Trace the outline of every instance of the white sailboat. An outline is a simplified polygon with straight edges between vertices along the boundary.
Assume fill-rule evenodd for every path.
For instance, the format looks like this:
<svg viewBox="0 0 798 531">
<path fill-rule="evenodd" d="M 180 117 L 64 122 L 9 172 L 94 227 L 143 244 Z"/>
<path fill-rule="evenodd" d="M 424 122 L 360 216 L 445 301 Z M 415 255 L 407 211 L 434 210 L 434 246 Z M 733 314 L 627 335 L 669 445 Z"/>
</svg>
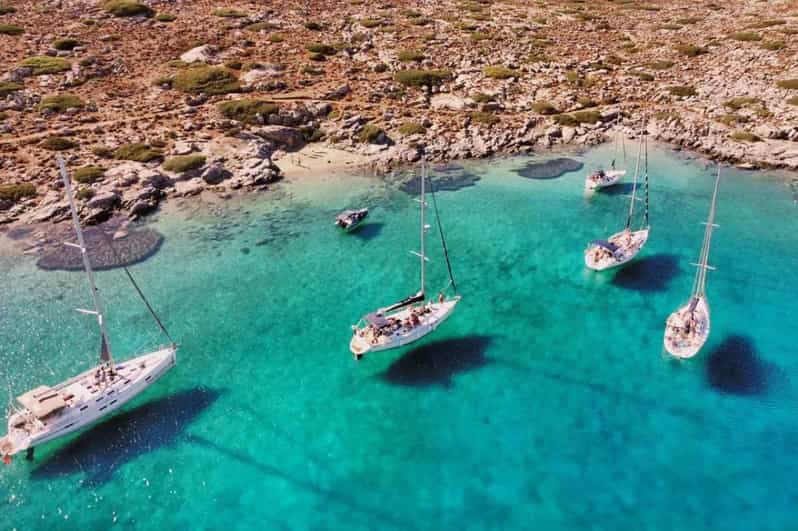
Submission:
<svg viewBox="0 0 798 531">
<path fill-rule="evenodd" d="M 670 315 L 667 320 L 664 335 L 664 345 L 667 352 L 676 357 L 687 359 L 695 356 L 703 346 L 708 338 L 710 331 L 710 311 L 705 292 L 706 280 L 706 271 L 715 269 L 708 265 L 708 259 L 713 228 L 718 226 L 714 223 L 720 171 L 717 171 L 710 210 L 698 263 L 692 265 L 697 266 L 697 271 L 692 294 L 689 301 Z"/>
<path fill-rule="evenodd" d="M 650 231 L 648 210 L 649 182 L 647 163 L 647 142 L 644 136 L 640 142 L 635 171 L 632 192 L 626 226 L 622 231 L 614 234 L 605 240 L 595 240 L 590 243 L 585 251 L 585 263 L 588 268 L 598 271 L 620 266 L 632 260 L 640 251 L 647 241 Z M 645 203 L 644 222 L 640 229 L 635 230 L 631 228 L 633 218 L 641 156 L 645 146 Z"/>
<path fill-rule="evenodd" d="M 426 231 L 430 228 L 425 221 L 426 202 L 425 185 L 427 178 L 425 165 L 422 161 L 420 202 L 421 208 L 421 221 L 420 252 L 412 253 L 420 258 L 420 289 L 417 293 L 389 306 L 377 310 L 363 317 L 352 327 L 353 333 L 350 343 L 350 349 L 356 359 L 360 359 L 365 353 L 393 349 L 414 342 L 435 330 L 442 322 L 448 318 L 461 298 L 457 295 L 447 298 L 442 290 L 436 300 L 427 300 L 425 292 L 425 267 L 428 260 L 425 247 Z M 450 285 L 456 291 L 443 232 L 438 218 L 441 241 L 450 276 Z M 433 190 L 432 196 L 437 215 L 437 206 Z"/>
<path fill-rule="evenodd" d="M 76 376 L 53 386 L 41 385 L 17 397 L 18 406 L 10 406 L 7 435 L 0 439 L 0 454 L 7 465 L 12 455 L 26 450 L 28 459 L 32 459 L 33 451 L 36 446 L 76 431 L 100 419 L 108 416 L 157 381 L 161 376 L 175 365 L 177 347 L 175 343 L 117 364 L 112 356 L 101 305 L 72 193 L 70 181 L 63 160 L 59 158 L 59 165 L 77 236 L 78 244 L 66 243 L 80 249 L 94 305 L 94 310 L 77 310 L 83 313 L 96 316 L 101 340 L 100 363 Z M 163 332 L 169 337 L 164 328 L 125 267 L 126 273 Z"/>
<path fill-rule="evenodd" d="M 615 155 L 611 162 L 609 171 L 600 168 L 587 176 L 585 180 L 585 188 L 589 191 L 594 191 L 614 185 L 619 182 L 622 177 L 627 173 L 626 169 L 616 169 L 615 165 L 618 154 L 618 148 L 620 143 L 623 153 L 624 168 L 626 165 L 626 156 L 625 143 L 622 131 L 620 131 L 615 140 Z"/>
</svg>

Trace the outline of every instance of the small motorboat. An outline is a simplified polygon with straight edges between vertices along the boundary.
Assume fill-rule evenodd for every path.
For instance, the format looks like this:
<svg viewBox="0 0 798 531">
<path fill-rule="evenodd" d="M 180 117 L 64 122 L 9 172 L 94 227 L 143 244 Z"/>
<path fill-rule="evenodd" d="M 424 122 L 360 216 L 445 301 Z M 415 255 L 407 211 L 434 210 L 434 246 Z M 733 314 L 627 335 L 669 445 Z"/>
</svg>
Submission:
<svg viewBox="0 0 798 531">
<path fill-rule="evenodd" d="M 356 210 L 347 210 L 339 214 L 336 218 L 334 222 L 335 225 L 347 231 L 349 231 L 359 226 L 368 214 L 368 208 Z"/>
<path fill-rule="evenodd" d="M 611 186 L 617 183 L 626 174 L 626 170 L 619 170 L 611 169 L 606 171 L 602 169 L 598 169 L 592 173 L 586 178 L 585 184 L 586 190 L 595 190 Z"/>
</svg>

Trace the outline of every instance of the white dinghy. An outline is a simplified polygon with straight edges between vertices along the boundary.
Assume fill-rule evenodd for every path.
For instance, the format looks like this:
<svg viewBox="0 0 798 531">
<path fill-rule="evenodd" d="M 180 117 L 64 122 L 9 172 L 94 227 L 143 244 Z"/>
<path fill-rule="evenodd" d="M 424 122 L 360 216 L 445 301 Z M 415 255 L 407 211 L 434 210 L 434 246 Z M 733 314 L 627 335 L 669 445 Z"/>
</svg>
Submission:
<svg viewBox="0 0 798 531">
<path fill-rule="evenodd" d="M 622 147 L 624 167 L 626 166 L 626 155 L 624 135 L 620 130 L 615 140 L 615 154 L 611 162 L 609 171 L 600 168 L 587 176 L 585 180 L 585 188 L 589 191 L 593 191 L 612 186 L 618 183 L 627 173 L 626 169 L 616 169 L 615 165 L 618 154 L 619 144 Z"/>
<path fill-rule="evenodd" d="M 598 271 L 620 266 L 632 260 L 640 251 L 647 241 L 650 229 L 649 224 L 648 204 L 649 190 L 649 181 L 647 165 L 647 142 L 644 137 L 640 142 L 627 221 L 624 230 L 616 233 L 605 240 L 595 240 L 590 243 L 585 251 L 585 263 L 588 268 Z M 642 226 L 636 230 L 631 229 L 634 212 L 641 154 L 645 145 L 645 203 L 644 220 Z"/>
<path fill-rule="evenodd" d="M 425 247 L 426 232 L 429 227 L 425 222 L 425 211 L 427 206 L 425 194 L 425 186 L 427 178 L 425 165 L 422 160 L 420 201 L 421 209 L 420 253 L 412 252 L 420 258 L 420 289 L 417 293 L 389 306 L 377 310 L 361 318 L 358 323 L 352 326 L 353 334 L 350 343 L 350 350 L 358 360 L 366 353 L 392 349 L 411 343 L 434 331 L 442 322 L 448 318 L 461 298 L 457 295 L 447 298 L 444 293 L 448 287 L 441 291 L 436 300 L 426 299 L 425 288 L 425 265 L 428 260 Z M 444 255 L 448 269 L 451 287 L 456 291 L 455 285 L 444 236 L 437 210 L 435 195 L 433 190 L 432 195 Z"/>
<path fill-rule="evenodd" d="M 7 435 L 0 439 L 0 454 L 7 465 L 12 455 L 27 450 L 27 458 L 31 460 L 36 446 L 76 431 L 96 421 L 108 416 L 157 381 L 161 376 L 175 365 L 177 345 L 173 342 L 169 345 L 118 364 L 114 362 L 111 351 L 100 301 L 72 194 L 71 185 L 63 161 L 60 157 L 58 161 L 78 240 L 77 244 L 66 244 L 80 249 L 94 304 L 94 310 L 77 310 L 83 313 L 96 316 L 101 340 L 100 364 L 74 377 L 53 386 L 41 385 L 17 397 L 18 407 L 13 406 L 9 414 Z M 163 332 L 168 334 L 130 274 L 126 267 L 125 272 Z"/>
<path fill-rule="evenodd" d="M 693 292 L 688 302 L 670 315 L 667 320 L 664 335 L 664 346 L 667 352 L 676 357 L 685 359 L 693 357 L 698 353 L 708 339 L 710 331 L 710 311 L 705 292 L 706 282 L 706 271 L 715 269 L 708 265 L 708 258 L 713 228 L 718 226 L 714 224 L 717 196 L 719 184 L 719 168 L 716 177 L 710 210 L 698 263 L 694 264 L 698 269 L 694 283 Z"/>
<path fill-rule="evenodd" d="M 346 210 L 338 215 L 333 224 L 348 232 L 359 226 L 365 219 L 368 215 L 369 211 L 367 207 L 362 209 L 354 210 Z"/>
</svg>

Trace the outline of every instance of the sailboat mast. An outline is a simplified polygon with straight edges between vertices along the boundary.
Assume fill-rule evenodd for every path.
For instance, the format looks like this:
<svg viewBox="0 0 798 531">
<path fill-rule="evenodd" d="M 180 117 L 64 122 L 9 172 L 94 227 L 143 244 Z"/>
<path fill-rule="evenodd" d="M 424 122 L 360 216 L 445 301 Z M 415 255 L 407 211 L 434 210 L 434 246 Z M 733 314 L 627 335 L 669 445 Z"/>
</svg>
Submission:
<svg viewBox="0 0 798 531">
<path fill-rule="evenodd" d="M 708 260 L 711 241 L 712 233 L 715 226 L 714 221 L 715 217 L 717 194 L 718 194 L 720 169 L 718 168 L 716 176 L 711 205 L 707 223 L 706 222 L 705 234 L 700 257 L 697 265 L 698 269 L 694 289 L 694 296 L 703 296 L 705 291 L 706 277 L 706 273 L 709 268 L 708 264 Z"/>
<path fill-rule="evenodd" d="M 645 145 L 645 160 L 644 164 L 645 180 L 645 207 L 644 226 L 649 228 L 649 185 L 648 162 L 647 137 L 644 137 Z"/>
<path fill-rule="evenodd" d="M 57 159 L 66 194 L 70 209 L 73 224 L 77 235 L 78 243 L 77 247 L 79 248 L 87 276 L 94 305 L 94 312 L 86 312 L 96 315 L 101 335 L 101 352 L 100 356 L 102 361 L 113 368 L 113 359 L 111 353 L 101 305 L 94 279 L 93 271 L 89 260 L 77 210 L 73 198 L 70 179 L 65 166 L 63 159 L 59 157 Z M 75 246 L 73 243 L 68 245 Z"/>
<path fill-rule="evenodd" d="M 425 291 L 425 263 L 426 259 L 425 246 L 425 236 L 426 232 L 425 221 L 425 211 L 426 207 L 425 196 L 426 166 L 425 161 L 426 160 L 422 159 L 421 170 L 421 194 L 420 198 L 421 210 L 420 216 L 421 220 L 420 249 L 420 291 L 423 295 Z"/>
<path fill-rule="evenodd" d="M 633 186 L 631 198 L 629 211 L 626 224 L 626 229 L 630 229 L 633 214 L 636 192 L 638 177 L 639 173 L 640 161 L 642 150 L 642 139 L 639 146 L 633 182 Z"/>
</svg>

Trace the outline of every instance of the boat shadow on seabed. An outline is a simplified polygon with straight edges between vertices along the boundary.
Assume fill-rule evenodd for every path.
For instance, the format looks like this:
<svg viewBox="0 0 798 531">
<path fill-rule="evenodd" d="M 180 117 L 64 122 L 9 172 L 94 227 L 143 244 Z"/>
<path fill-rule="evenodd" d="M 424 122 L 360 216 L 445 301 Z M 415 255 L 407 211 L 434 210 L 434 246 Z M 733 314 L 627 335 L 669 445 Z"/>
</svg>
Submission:
<svg viewBox="0 0 798 531">
<path fill-rule="evenodd" d="M 485 357 L 485 352 L 496 337 L 486 335 L 471 335 L 428 342 L 409 350 L 391 364 L 380 377 L 391 384 L 412 387 L 423 387 L 437 385 L 448 387 L 452 385 L 452 379 L 456 374 L 478 369 L 488 364 L 490 360 Z"/>
<path fill-rule="evenodd" d="M 613 285 L 623 288 L 643 292 L 659 292 L 667 290 L 670 283 L 680 272 L 678 256 L 673 254 L 657 254 L 639 258 L 627 264 L 618 270 L 612 280 Z"/>
<path fill-rule="evenodd" d="M 722 393 L 749 396 L 766 394 L 769 374 L 773 372 L 773 367 L 758 356 L 754 342 L 751 338 L 744 335 L 734 334 L 728 336 L 715 348 L 708 355 L 706 365 L 706 374 L 709 385 L 714 389 Z"/>
<path fill-rule="evenodd" d="M 31 475 L 33 479 L 42 480 L 78 473 L 86 473 L 86 485 L 95 486 L 107 483 L 119 467 L 141 455 L 175 444 L 184 438 L 184 432 L 188 425 L 217 400 L 224 391 L 197 387 L 152 400 L 142 405 L 113 417 L 87 430 L 65 445 L 46 456 L 43 462 L 34 468 Z"/>
</svg>

